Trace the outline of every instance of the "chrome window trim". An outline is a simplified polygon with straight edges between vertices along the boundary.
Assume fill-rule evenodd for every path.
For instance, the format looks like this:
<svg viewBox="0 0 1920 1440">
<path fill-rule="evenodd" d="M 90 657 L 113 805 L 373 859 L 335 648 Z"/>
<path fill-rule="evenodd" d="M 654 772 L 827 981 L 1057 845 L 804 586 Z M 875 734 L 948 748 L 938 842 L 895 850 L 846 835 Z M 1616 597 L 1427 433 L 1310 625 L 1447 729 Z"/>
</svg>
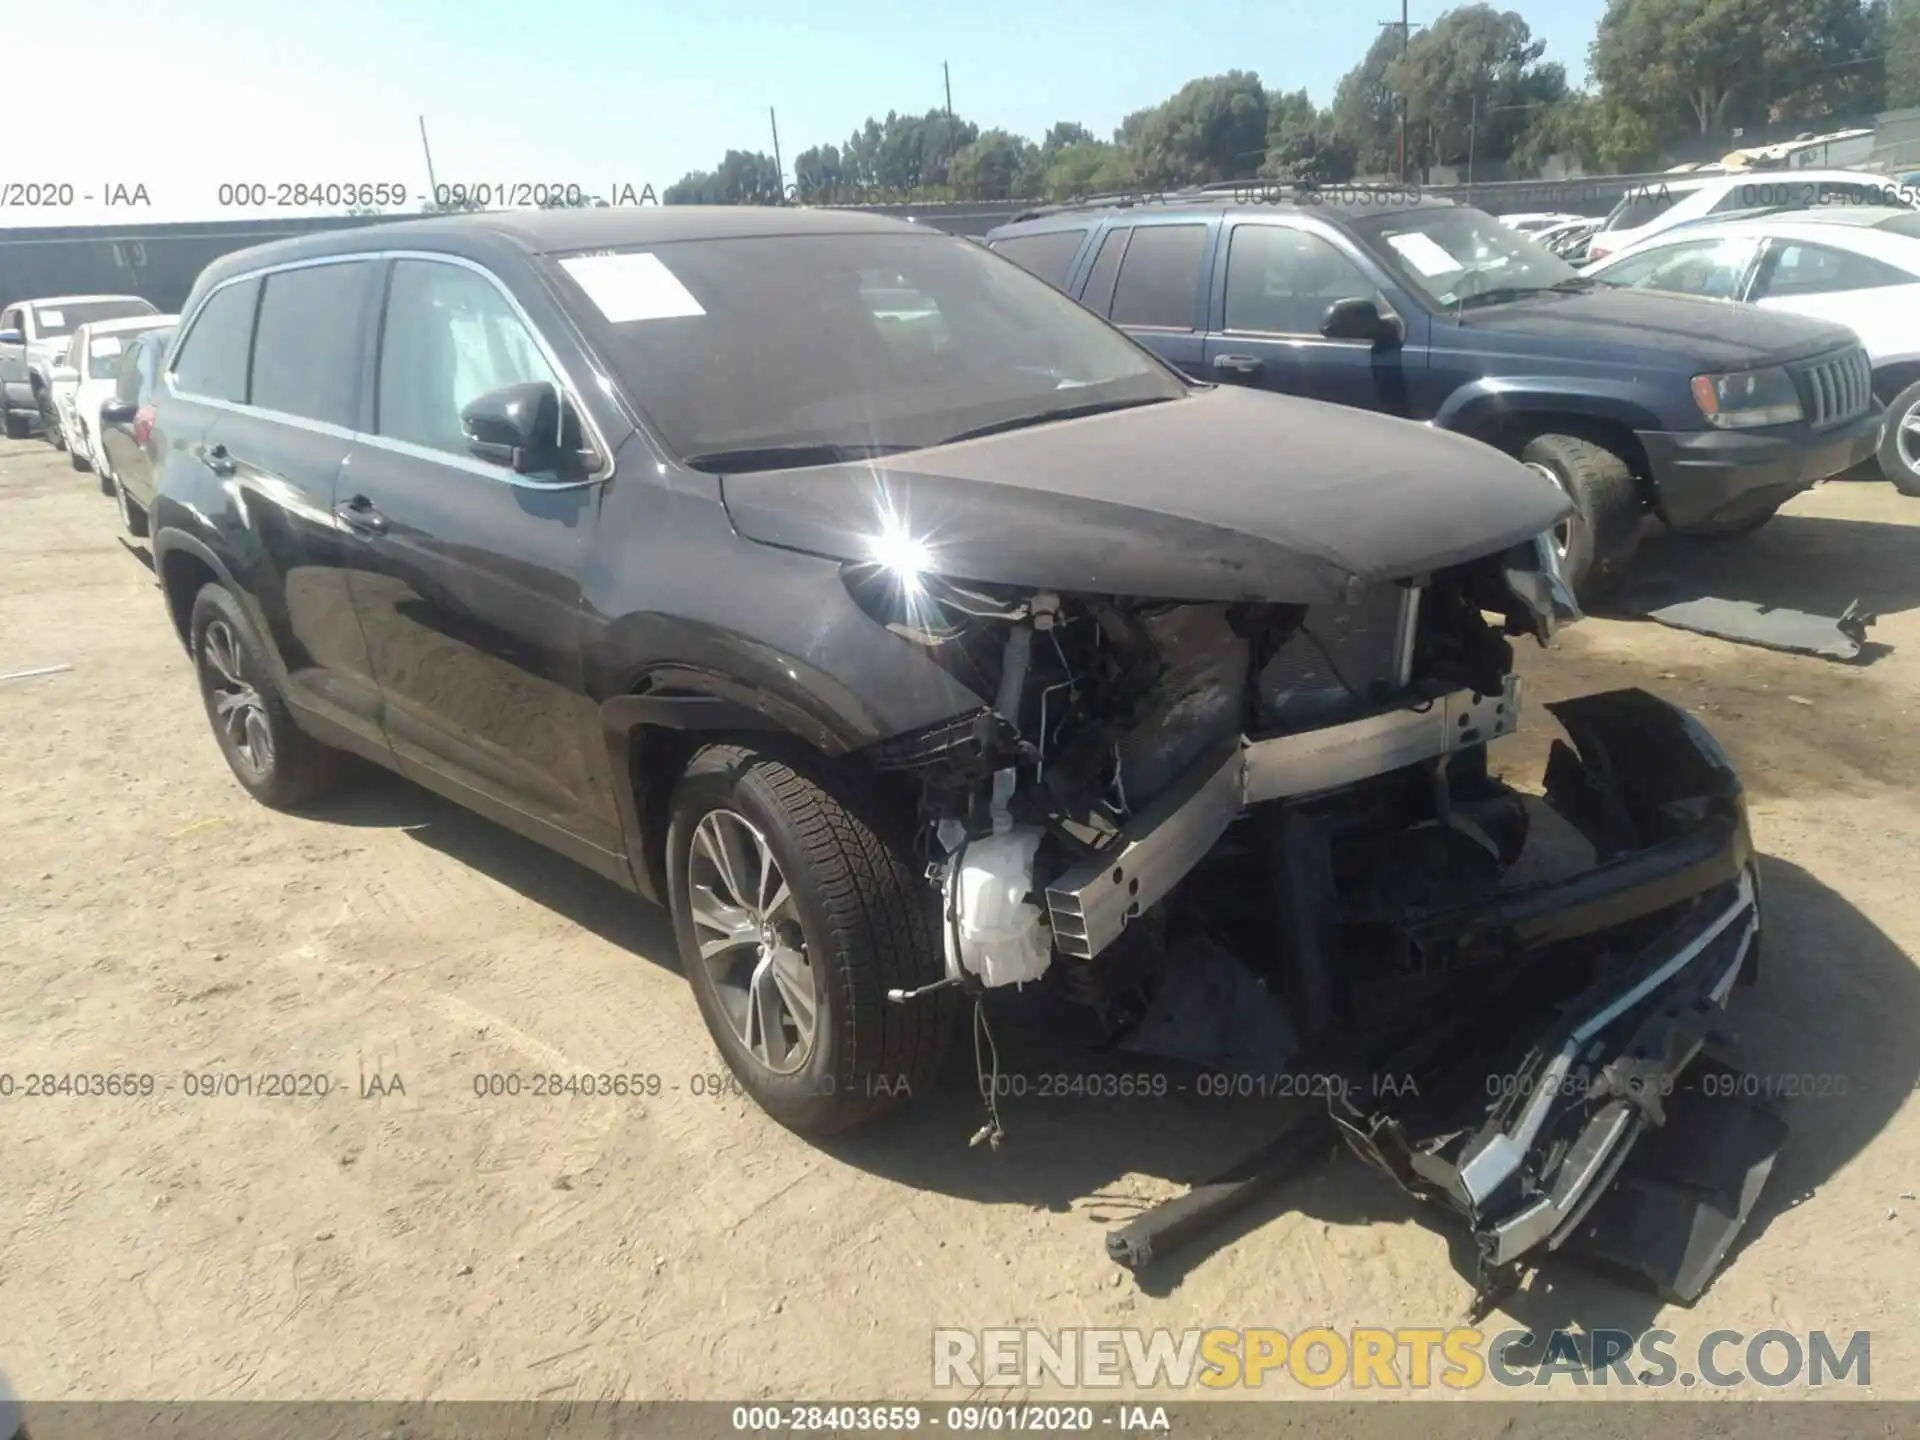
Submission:
<svg viewBox="0 0 1920 1440">
<path fill-rule="evenodd" d="M 613 478 L 616 468 L 612 449 L 592 413 L 580 400 L 582 389 L 560 360 L 557 352 L 504 282 L 484 265 L 465 256 L 442 252 L 406 249 L 381 249 L 307 258 L 254 267 L 221 280 L 180 320 L 161 375 L 167 394 L 242 416 L 255 416 L 413 458 L 442 464 L 520 488 L 556 492 L 595 486 Z M 600 468 L 584 479 L 560 482 L 529 479 L 483 461 L 393 438 L 240 402 L 233 402 L 179 389 L 172 366 L 209 301 L 228 286 L 264 279 L 275 273 L 347 263 L 414 260 L 446 264 L 471 271 L 488 281 L 503 297 L 558 381 L 564 398 L 571 402 L 602 461 Z M 383 332 L 386 295 L 381 295 Z"/>
</svg>

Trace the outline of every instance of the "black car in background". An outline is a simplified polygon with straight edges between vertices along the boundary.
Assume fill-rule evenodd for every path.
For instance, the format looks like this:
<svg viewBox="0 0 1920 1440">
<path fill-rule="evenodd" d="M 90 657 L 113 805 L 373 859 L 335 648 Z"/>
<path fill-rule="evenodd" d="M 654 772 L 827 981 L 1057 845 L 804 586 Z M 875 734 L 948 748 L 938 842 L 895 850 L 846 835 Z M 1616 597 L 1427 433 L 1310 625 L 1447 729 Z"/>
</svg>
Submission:
<svg viewBox="0 0 1920 1440">
<path fill-rule="evenodd" d="M 99 418 L 101 446 L 107 464 L 98 477 L 102 490 L 116 498 L 127 534 L 144 538 L 148 531 L 148 510 L 153 500 L 155 479 L 152 449 L 153 403 L 162 362 L 176 330 L 170 326 L 138 334 L 119 356 L 114 396 L 103 405 Z"/>
<path fill-rule="evenodd" d="M 972 242 L 877 216 L 825 211 L 679 206 L 449 217 L 304 238 L 222 258 L 196 284 L 153 400 L 152 555 L 216 740 L 238 782 L 266 804 L 297 805 L 342 780 L 355 756 L 395 770 L 669 907 L 683 969 L 724 1060 L 768 1113 L 805 1134 L 837 1132 L 903 1104 L 932 1081 L 969 1006 L 976 1034 L 1037 987 L 1108 1038 L 1133 1030 L 1209 963 L 1241 976 L 1261 1072 L 1329 1054 L 1353 1071 L 1328 1117 L 1386 1174 L 1463 1212 L 1479 1240 L 1481 1287 L 1499 1286 L 1579 1225 L 1583 1242 L 1675 1223 L 1730 1237 L 1758 1186 L 1682 1188 L 1654 1176 L 1610 1212 L 1590 1208 L 1649 1124 L 1726 1133 L 1740 1105 L 1674 1096 L 1659 1117 L 1581 1080 L 1617 1060 L 1661 1096 L 1694 1059 L 1734 984 L 1755 974 L 1759 901 L 1741 786 L 1717 743 L 1680 709 L 1631 689 L 1564 702 L 1546 794 L 1593 850 L 1558 870 L 1516 870 L 1536 803 L 1490 777 L 1485 748 L 1518 723 L 1511 636 L 1545 640 L 1572 610 L 1548 537 L 1569 504 L 1548 478 L 1477 442 L 1391 418 L 1243 388 L 1199 386 L 1051 287 Z M 1725 1241 L 1689 1250 L 1669 1284 L 1697 1294 Z M 1539 1076 L 1526 1093 L 1498 1089 L 1499 1073 Z"/>
<path fill-rule="evenodd" d="M 1761 527 L 1794 494 L 1875 454 L 1882 417 L 1863 348 L 1845 326 L 1693 298 L 1607 290 L 1502 221 L 1450 201 L 1359 189 L 1315 193 L 1247 186 L 1241 192 L 1039 210 L 988 233 L 987 242 L 1198 379 L 1299 395 L 1418 420 L 1491 443 L 1560 483 L 1578 507 L 1559 533 L 1566 573 L 1583 597 L 1600 598 L 1629 571 L 1646 512 L 1687 533 L 1737 536 Z"/>
</svg>

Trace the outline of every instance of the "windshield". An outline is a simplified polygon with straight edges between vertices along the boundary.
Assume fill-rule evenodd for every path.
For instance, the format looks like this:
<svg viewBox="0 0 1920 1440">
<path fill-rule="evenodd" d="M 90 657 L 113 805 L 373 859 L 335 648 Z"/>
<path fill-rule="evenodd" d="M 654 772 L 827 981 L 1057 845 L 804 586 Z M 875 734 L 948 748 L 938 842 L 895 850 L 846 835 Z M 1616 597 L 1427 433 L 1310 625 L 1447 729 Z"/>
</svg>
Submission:
<svg viewBox="0 0 1920 1440">
<path fill-rule="evenodd" d="M 709 239 L 563 259 L 560 268 L 609 322 L 613 366 L 670 447 L 683 459 L 708 468 L 764 468 L 924 447 L 970 433 L 1184 396 L 1188 385 L 1149 354 L 1041 280 L 974 243 L 938 234 L 849 234 Z"/>
<path fill-rule="evenodd" d="M 1363 217 L 1351 223 L 1354 233 L 1396 277 L 1438 309 L 1455 309 L 1494 303 L 1575 286 L 1581 281 L 1577 270 L 1532 238 L 1473 208 L 1436 207 Z"/>
<path fill-rule="evenodd" d="M 1644 185 L 1627 193 L 1606 217 L 1600 229 L 1607 232 L 1639 228 L 1662 216 L 1675 205 L 1695 192 L 1698 187 L 1678 189 L 1663 184 L 1656 187 Z"/>
<path fill-rule="evenodd" d="M 42 340 L 69 336 L 79 326 L 97 321 L 157 313 L 153 306 L 142 300 L 129 299 L 63 301 L 44 306 L 33 306 L 36 340 Z"/>
</svg>

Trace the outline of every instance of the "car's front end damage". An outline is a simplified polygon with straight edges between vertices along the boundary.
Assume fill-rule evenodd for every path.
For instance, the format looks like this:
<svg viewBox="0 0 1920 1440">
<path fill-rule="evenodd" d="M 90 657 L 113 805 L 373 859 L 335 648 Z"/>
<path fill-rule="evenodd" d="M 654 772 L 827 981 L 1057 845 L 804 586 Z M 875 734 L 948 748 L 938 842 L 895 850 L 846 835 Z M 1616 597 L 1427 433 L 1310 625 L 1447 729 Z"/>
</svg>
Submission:
<svg viewBox="0 0 1920 1440">
<path fill-rule="evenodd" d="M 1741 786 L 1716 742 L 1682 710 L 1634 689 L 1550 705 L 1564 730 L 1537 796 L 1492 775 L 1486 747 L 1518 728 L 1522 698 L 1510 637 L 1547 639 L 1574 610 L 1545 537 L 1565 505 L 1512 462 L 1477 448 L 1435 453 L 1473 463 L 1509 491 L 1480 551 L 1422 563 L 1417 536 L 1360 557 L 1354 525 L 1288 569 L 1250 540 L 1226 580 L 1202 561 L 1143 595 L 1147 563 L 1105 550 L 1062 561 L 1031 526 L 1007 541 L 1015 556 L 927 544 L 892 519 L 860 545 L 820 537 L 833 495 L 728 484 L 736 525 L 766 541 L 843 555 L 846 590 L 867 615 L 982 698 L 976 712 L 883 742 L 864 758 L 917 804 L 924 871 L 941 898 L 948 986 L 985 994 L 1038 983 L 1092 1008 L 1110 1044 L 1225 1070 L 1330 1074 L 1326 1118 L 1355 1152 L 1416 1194 L 1448 1204 L 1473 1228 L 1485 1301 L 1552 1250 L 1573 1247 L 1633 1269 L 1681 1299 L 1696 1295 L 1744 1219 L 1779 1142 L 1777 1131 L 1743 1122 L 1727 1199 L 1628 1166 L 1644 1134 L 1679 1125 L 1726 1129 L 1727 1106 L 1701 1107 L 1686 1082 L 1737 980 L 1755 973 L 1760 902 Z M 888 517 L 908 513 L 906 487 L 863 472 Z M 1007 571 L 1025 563 L 1045 573 L 1022 586 Z"/>
</svg>

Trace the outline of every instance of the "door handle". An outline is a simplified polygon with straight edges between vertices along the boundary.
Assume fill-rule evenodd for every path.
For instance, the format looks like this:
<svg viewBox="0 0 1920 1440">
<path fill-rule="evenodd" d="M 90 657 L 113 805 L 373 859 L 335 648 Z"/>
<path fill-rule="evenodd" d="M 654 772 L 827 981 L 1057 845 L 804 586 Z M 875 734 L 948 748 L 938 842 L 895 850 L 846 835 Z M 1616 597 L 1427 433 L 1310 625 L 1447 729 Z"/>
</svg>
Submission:
<svg viewBox="0 0 1920 1440">
<path fill-rule="evenodd" d="M 216 444 L 203 451 L 200 457 L 202 462 L 216 475 L 229 476 L 235 472 L 235 462 L 223 444 Z"/>
<path fill-rule="evenodd" d="M 388 527 L 388 522 L 365 495 L 355 495 L 349 500 L 335 507 L 333 513 L 345 526 L 358 532 L 375 535 L 384 533 Z"/>
<path fill-rule="evenodd" d="M 1244 375 L 1255 375 L 1261 372 L 1264 363 L 1258 356 L 1223 354 L 1214 357 L 1211 362 L 1212 369 Z"/>
</svg>

